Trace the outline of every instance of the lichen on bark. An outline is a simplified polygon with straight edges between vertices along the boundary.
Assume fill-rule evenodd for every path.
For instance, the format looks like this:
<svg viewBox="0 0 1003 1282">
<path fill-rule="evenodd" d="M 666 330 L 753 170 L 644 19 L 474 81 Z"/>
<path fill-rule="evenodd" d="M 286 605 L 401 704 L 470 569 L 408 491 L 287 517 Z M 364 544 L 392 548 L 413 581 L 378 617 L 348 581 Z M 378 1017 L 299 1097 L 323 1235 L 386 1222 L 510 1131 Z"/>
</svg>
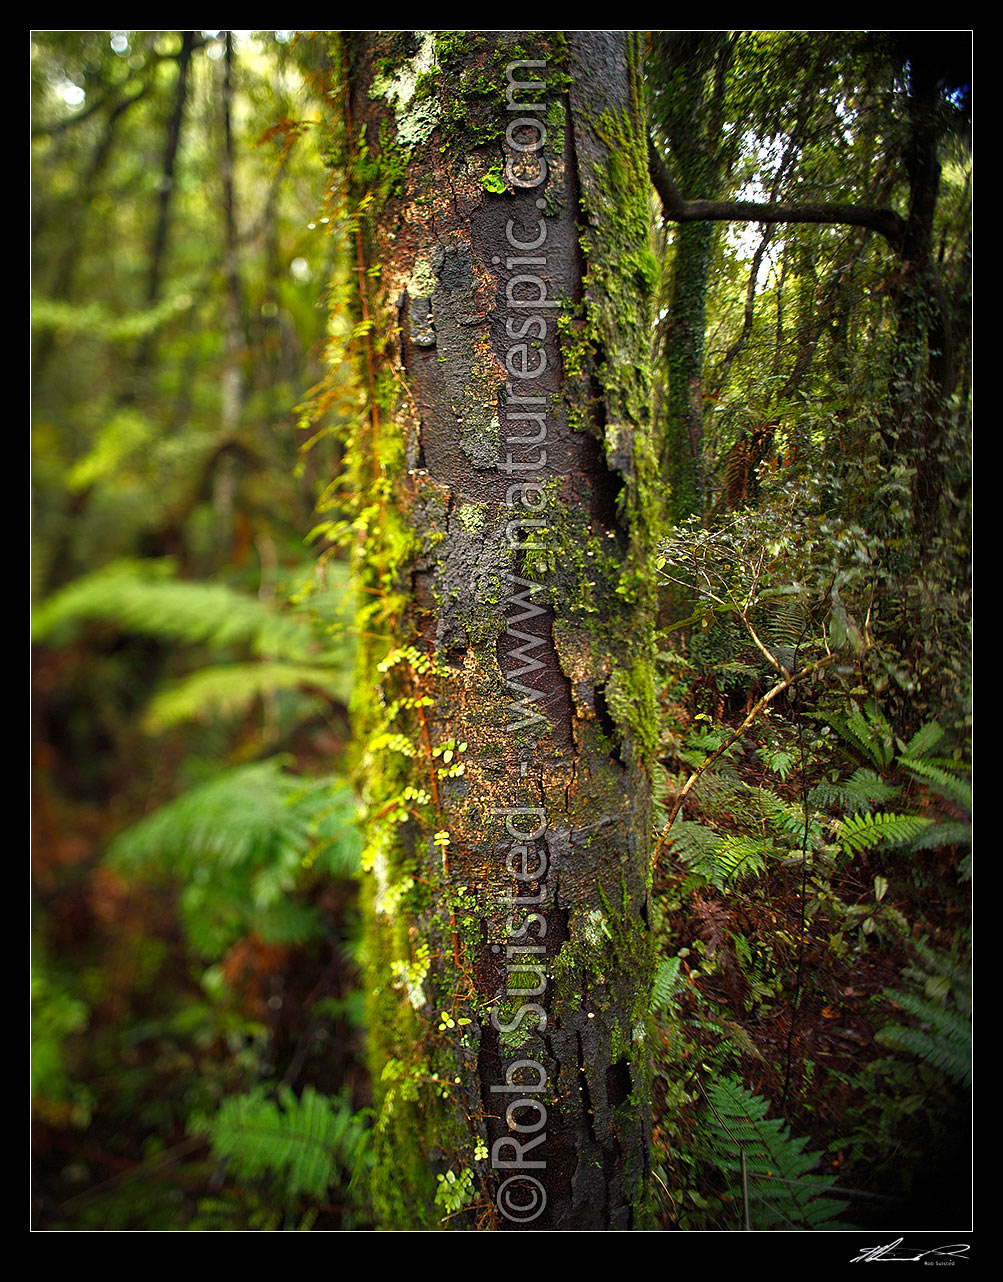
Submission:
<svg viewBox="0 0 1003 1282">
<path fill-rule="evenodd" d="M 360 374 L 368 405 L 349 444 L 364 632 L 354 719 L 360 744 L 358 770 L 370 816 L 365 903 L 370 1068 L 375 1085 L 376 1210 L 383 1227 L 632 1228 L 641 1222 L 648 1144 L 646 1017 L 649 985 L 649 765 L 654 752 L 652 609 L 646 558 L 656 531 L 647 363 L 650 266 L 644 109 L 635 38 L 622 33 L 440 33 L 357 33 L 344 37 Z M 545 1201 L 533 1219 L 505 1212 L 504 1183 L 524 1199 L 531 1174 Z M 513 1111 L 505 1083 L 526 1083 L 536 1064 L 546 1081 Z"/>
</svg>

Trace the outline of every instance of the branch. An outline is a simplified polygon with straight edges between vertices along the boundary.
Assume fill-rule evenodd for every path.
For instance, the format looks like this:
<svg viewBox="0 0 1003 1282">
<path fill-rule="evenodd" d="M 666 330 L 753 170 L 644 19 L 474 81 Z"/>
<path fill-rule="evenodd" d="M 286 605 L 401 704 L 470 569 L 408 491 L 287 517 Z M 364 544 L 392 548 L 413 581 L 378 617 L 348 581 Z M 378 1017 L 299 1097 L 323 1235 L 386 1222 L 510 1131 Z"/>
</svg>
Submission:
<svg viewBox="0 0 1003 1282">
<path fill-rule="evenodd" d="M 656 867 L 661 853 L 669 838 L 670 830 L 682 806 L 683 802 L 701 775 L 730 747 L 742 736 L 763 709 L 787 689 L 804 678 L 829 666 L 836 661 L 836 656 L 830 655 L 807 666 L 795 674 L 789 674 L 766 693 L 755 705 L 740 725 L 721 745 L 714 753 L 703 761 L 692 773 L 679 793 L 674 806 L 655 846 L 652 857 L 652 867 Z"/>
<path fill-rule="evenodd" d="M 744 221 L 770 224 L 781 223 L 834 224 L 865 227 L 881 234 L 895 251 L 901 251 L 905 232 L 905 221 L 894 210 L 873 206 L 819 202 L 795 206 L 771 202 L 688 200 L 683 198 L 654 142 L 649 135 L 648 146 L 649 174 L 662 203 L 664 218 L 679 223 L 707 221 Z"/>
</svg>

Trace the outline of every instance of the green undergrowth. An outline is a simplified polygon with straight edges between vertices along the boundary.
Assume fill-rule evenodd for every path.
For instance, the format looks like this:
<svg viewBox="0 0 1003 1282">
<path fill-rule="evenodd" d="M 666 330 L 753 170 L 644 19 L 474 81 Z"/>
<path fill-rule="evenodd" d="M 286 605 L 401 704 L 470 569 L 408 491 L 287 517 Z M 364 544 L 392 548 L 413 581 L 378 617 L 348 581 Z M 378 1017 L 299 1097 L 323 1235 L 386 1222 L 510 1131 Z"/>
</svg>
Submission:
<svg viewBox="0 0 1003 1282">
<path fill-rule="evenodd" d="M 665 1222 L 687 1229 L 809 1229 L 858 1223 L 874 1209 L 860 1189 L 879 1190 L 908 1219 L 930 1145 L 944 1141 L 944 1127 L 962 1125 L 970 1067 L 970 995 L 966 944 L 950 943 L 952 922 L 965 911 L 971 835 L 968 773 L 960 746 L 933 721 L 901 739 L 874 699 L 848 699 L 839 707 L 797 709 L 764 718 L 734 743 L 730 724 L 691 710 L 705 677 L 679 653 L 666 667 L 662 723 L 669 767 L 656 783 L 655 820 L 666 841 L 655 884 L 661 956 L 655 979 L 658 1200 Z M 666 831 L 675 799 L 692 773 L 704 766 L 682 809 Z M 734 675 L 722 664 L 721 681 Z"/>
</svg>

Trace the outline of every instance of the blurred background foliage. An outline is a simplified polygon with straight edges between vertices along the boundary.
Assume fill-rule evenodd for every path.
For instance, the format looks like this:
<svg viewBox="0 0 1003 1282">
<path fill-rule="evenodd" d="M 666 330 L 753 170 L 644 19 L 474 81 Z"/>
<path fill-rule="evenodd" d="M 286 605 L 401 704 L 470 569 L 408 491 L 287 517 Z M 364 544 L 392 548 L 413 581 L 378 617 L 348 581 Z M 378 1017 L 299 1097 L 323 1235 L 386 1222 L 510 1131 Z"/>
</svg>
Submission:
<svg viewBox="0 0 1003 1282">
<path fill-rule="evenodd" d="M 306 545 L 318 502 L 340 466 L 336 423 L 353 405 L 329 369 L 328 347 L 344 345 L 332 293 L 338 240 L 331 233 L 332 177 L 323 166 L 324 50 L 290 32 L 104 32 L 34 32 L 32 53 L 34 785 L 33 1101 L 37 1224 L 47 1228 L 299 1226 L 308 1188 L 323 1226 L 351 1223 L 351 1198 L 337 1191 L 337 1147 L 356 1158 L 366 1089 L 356 1062 L 354 881 L 359 849 L 354 796 L 339 775 L 353 662 L 345 564 Z M 247 1134 L 265 1085 L 281 1081 L 300 1103 L 280 1110 L 295 1150 L 313 1158 L 285 1201 L 268 1197 L 269 1180 L 289 1186 L 291 1166 L 257 1166 L 237 1148 L 224 1160 L 207 1142 L 225 1101 L 244 1109 Z M 305 428 L 299 406 L 324 379 L 326 418 Z M 259 1194 L 232 1195 L 232 1173 L 249 1169 Z"/>
<path fill-rule="evenodd" d="M 33 1030 L 34 1216 L 40 1229 L 328 1229 L 370 1227 L 355 889 L 360 844 L 354 795 L 343 774 L 353 657 L 341 500 L 343 442 L 361 403 L 349 366 L 338 120 L 326 41 L 286 32 L 112 32 L 33 32 Z M 831 1222 L 922 1227 L 965 1218 L 969 1116 L 970 576 L 970 81 L 965 40 L 918 33 L 658 32 L 648 38 L 652 140 L 684 199 L 862 204 L 896 210 L 906 228 L 899 240 L 836 222 L 664 221 L 653 194 L 652 245 L 660 264 L 651 353 L 668 534 L 652 572 L 662 584 L 654 917 L 661 952 L 651 1011 L 655 1093 L 653 1217 L 665 1229 L 816 1228 Z M 450 1214 L 460 1214 L 484 1171 L 456 1170 Z"/>
</svg>

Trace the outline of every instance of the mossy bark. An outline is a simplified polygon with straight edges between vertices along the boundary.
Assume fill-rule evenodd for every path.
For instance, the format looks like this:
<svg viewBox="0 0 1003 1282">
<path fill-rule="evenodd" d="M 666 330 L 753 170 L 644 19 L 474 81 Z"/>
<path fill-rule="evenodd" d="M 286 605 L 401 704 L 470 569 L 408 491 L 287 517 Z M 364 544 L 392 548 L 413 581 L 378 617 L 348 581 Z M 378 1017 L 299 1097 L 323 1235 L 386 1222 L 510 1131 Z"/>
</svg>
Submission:
<svg viewBox="0 0 1003 1282">
<path fill-rule="evenodd" d="M 627 1229 L 642 1222 L 649 1140 L 646 1022 L 650 985 L 649 766 L 655 751 L 649 549 L 655 536 L 647 349 L 654 262 L 649 241 L 644 103 L 636 43 L 625 33 L 352 33 L 343 43 L 357 278 L 357 346 L 367 405 L 351 442 L 363 646 L 355 719 L 370 827 L 365 894 L 369 1052 L 376 1099 L 374 1201 L 382 1228 Z"/>
<path fill-rule="evenodd" d="M 707 291 L 714 244 L 714 227 L 706 223 L 680 223 L 675 226 L 669 300 L 664 326 L 663 355 L 668 383 L 660 448 L 661 473 L 669 480 L 668 521 L 680 522 L 692 515 L 702 516 L 706 500 L 703 458 L 703 373 Z M 723 164 L 721 127 L 726 78 L 733 41 L 725 32 L 663 32 L 655 34 L 651 57 L 665 86 L 658 102 L 657 122 L 670 144 L 673 175 L 682 193 L 710 198 L 717 195 Z"/>
</svg>

